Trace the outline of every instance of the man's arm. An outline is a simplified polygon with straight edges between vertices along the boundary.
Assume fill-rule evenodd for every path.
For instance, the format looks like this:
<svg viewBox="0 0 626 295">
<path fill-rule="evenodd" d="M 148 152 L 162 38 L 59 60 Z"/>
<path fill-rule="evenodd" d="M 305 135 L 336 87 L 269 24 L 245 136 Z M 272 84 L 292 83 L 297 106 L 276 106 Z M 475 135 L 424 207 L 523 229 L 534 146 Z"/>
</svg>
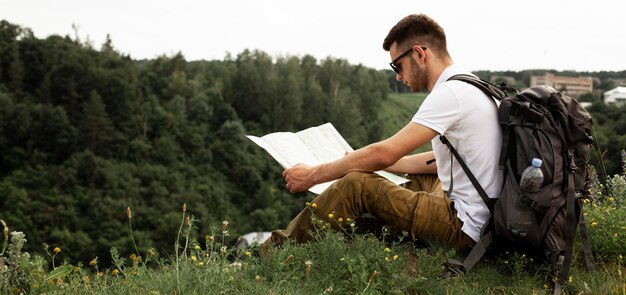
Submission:
<svg viewBox="0 0 626 295">
<path fill-rule="evenodd" d="M 411 122 L 391 137 L 385 140 L 371 144 L 348 154 L 346 156 L 334 161 L 311 167 L 306 165 L 300 164 L 294 166 L 284 171 L 283 174 L 287 183 L 286 186 L 290 193 L 304 191 L 317 184 L 340 178 L 349 172 L 354 171 L 374 171 L 381 170 L 393 165 L 404 156 L 428 142 L 438 134 L 435 131 L 429 128 L 419 124 Z"/>
<path fill-rule="evenodd" d="M 436 162 L 435 164 L 434 159 L 434 153 L 431 151 L 413 155 L 405 156 L 400 159 L 393 165 L 385 169 L 385 171 L 393 173 L 416 174 L 436 174 L 437 170 Z"/>
</svg>

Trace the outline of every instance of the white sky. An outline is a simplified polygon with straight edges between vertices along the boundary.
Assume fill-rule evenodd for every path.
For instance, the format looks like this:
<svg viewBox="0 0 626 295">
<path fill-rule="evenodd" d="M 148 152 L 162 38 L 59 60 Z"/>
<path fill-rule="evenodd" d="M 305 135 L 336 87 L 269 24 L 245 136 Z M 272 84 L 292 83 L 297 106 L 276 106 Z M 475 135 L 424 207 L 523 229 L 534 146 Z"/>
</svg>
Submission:
<svg viewBox="0 0 626 295">
<path fill-rule="evenodd" d="M 273 56 L 312 54 L 319 60 L 329 56 L 346 59 L 353 64 L 359 64 L 378 69 L 387 68 L 390 57 L 382 48 L 382 42 L 391 27 L 408 14 L 425 13 L 440 23 L 447 32 L 449 49 L 454 61 L 471 70 L 504 70 L 545 69 L 591 71 L 626 71 L 626 3 L 622 0 L 492 0 L 454 1 L 448 0 L 414 1 L 300 0 L 114 0 L 100 1 L 78 0 L 0 0 L 0 18 L 21 26 L 31 28 L 39 39 L 53 34 L 74 36 L 72 24 L 77 25 L 79 37 L 83 40 L 88 38 L 98 50 L 109 33 L 116 50 L 130 55 L 133 59 L 154 58 L 160 55 L 172 55 L 180 51 L 187 60 L 212 59 L 222 60 L 230 52 L 234 57 L 245 49 L 259 49 Z"/>
</svg>

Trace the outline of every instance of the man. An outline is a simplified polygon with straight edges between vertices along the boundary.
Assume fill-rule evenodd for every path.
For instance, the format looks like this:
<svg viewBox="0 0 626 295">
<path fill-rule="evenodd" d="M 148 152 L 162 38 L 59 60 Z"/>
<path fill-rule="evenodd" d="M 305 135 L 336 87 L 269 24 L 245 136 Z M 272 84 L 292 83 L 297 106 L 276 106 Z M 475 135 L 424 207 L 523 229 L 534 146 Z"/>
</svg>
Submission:
<svg viewBox="0 0 626 295">
<path fill-rule="evenodd" d="M 448 52 L 444 30 L 432 19 L 424 15 L 409 15 L 397 23 L 390 31 L 384 41 L 383 48 L 390 53 L 392 69 L 397 73 L 396 78 L 415 92 L 428 90 L 429 94 L 411 121 L 393 136 L 355 151 L 338 160 L 313 167 L 299 164 L 282 172 L 291 193 L 305 191 L 313 185 L 336 179 L 340 179 L 315 199 L 315 210 L 307 208 L 291 221 L 286 230 L 275 231 L 267 243 L 281 244 L 286 237 L 299 242 L 305 242 L 311 239 L 308 232 L 311 227 L 311 213 L 337 227 L 339 218 L 343 220 L 354 219 L 366 212 L 388 224 L 409 232 L 413 238 L 433 237 L 460 250 L 468 250 L 479 240 L 481 228 L 489 218 L 489 211 L 459 164 L 452 157 L 449 150 L 439 139 L 439 135 L 444 135 L 458 151 L 489 196 L 496 199 L 502 184 L 502 176 L 497 169 L 501 138 L 495 103 L 478 89 L 464 82 L 446 80 L 457 74 L 471 74 L 454 64 Z M 412 181 L 408 186 L 401 187 L 371 172 L 382 169 L 397 173 L 407 173 Z M 431 140 L 433 151 L 414 155 L 408 154 Z"/>
</svg>

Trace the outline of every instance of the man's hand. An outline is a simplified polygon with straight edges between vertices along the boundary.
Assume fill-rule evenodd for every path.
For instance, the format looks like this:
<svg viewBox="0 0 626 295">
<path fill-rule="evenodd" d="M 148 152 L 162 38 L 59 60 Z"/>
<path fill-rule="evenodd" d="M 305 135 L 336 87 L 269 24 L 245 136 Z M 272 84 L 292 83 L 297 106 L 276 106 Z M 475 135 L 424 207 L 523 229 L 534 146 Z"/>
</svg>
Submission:
<svg viewBox="0 0 626 295">
<path fill-rule="evenodd" d="M 316 184 L 312 179 L 314 179 L 315 167 L 311 167 L 307 165 L 303 164 L 298 164 L 294 166 L 285 170 L 282 175 L 285 179 L 286 183 L 286 188 L 292 193 L 301 192 L 307 190 Z"/>
</svg>

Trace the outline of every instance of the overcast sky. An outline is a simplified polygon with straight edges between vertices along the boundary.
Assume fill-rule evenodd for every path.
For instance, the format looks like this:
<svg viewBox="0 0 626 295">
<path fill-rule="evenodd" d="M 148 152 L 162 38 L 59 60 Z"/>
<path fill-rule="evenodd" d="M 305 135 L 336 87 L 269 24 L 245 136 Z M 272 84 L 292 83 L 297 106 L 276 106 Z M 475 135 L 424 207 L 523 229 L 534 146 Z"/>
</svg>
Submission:
<svg viewBox="0 0 626 295">
<path fill-rule="evenodd" d="M 377 69 L 388 68 L 389 54 L 382 50 L 382 42 L 391 27 L 408 14 L 425 13 L 439 22 L 447 32 L 449 50 L 454 61 L 471 70 L 506 70 L 545 69 L 591 71 L 626 71 L 626 5 L 623 0 L 599 0 L 591 1 L 569 0 L 484 0 L 464 1 L 434 0 L 430 1 L 284 0 L 194 0 L 115 0 L 99 1 L 77 0 L 0 0 L 0 18 L 21 26 L 31 28 L 39 39 L 53 34 L 74 36 L 73 23 L 78 29 L 78 37 L 91 40 L 95 48 L 99 48 L 109 33 L 115 49 L 136 59 L 153 58 L 162 55 L 172 55 L 180 51 L 187 60 L 221 60 L 229 53 L 235 56 L 245 49 L 259 49 L 273 56 L 310 54 L 320 59 L 330 56 Z"/>
</svg>

